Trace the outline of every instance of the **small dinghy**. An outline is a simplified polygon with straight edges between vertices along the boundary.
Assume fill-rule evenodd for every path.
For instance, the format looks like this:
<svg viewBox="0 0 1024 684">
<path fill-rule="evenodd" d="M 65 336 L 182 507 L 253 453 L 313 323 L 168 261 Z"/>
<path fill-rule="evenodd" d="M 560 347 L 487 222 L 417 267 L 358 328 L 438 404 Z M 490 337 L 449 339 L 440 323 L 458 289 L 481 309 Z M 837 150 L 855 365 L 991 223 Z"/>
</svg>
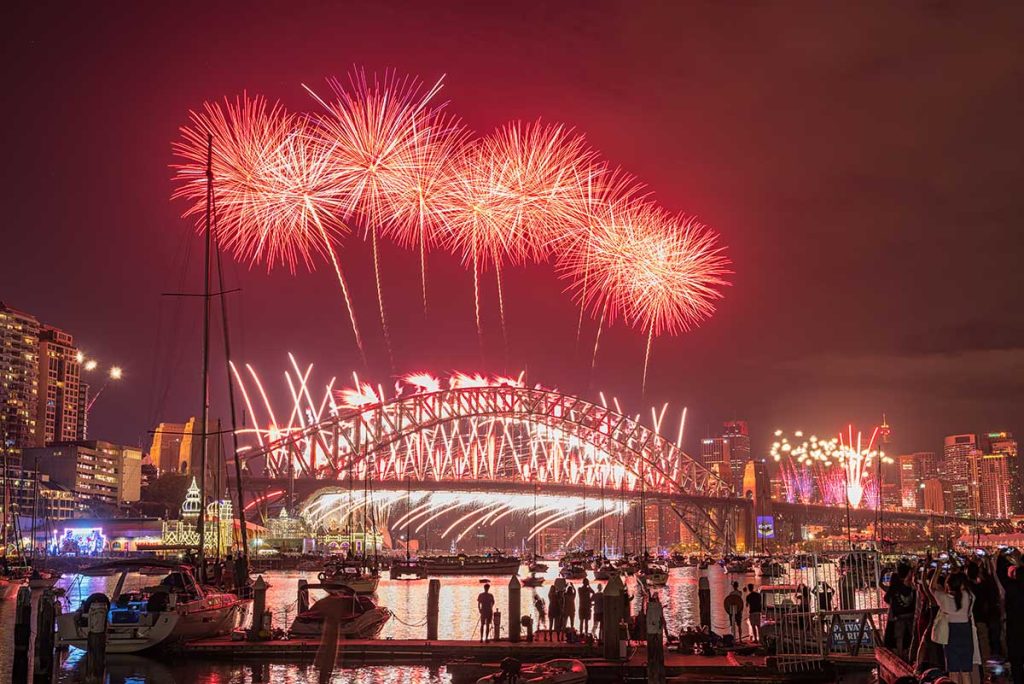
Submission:
<svg viewBox="0 0 1024 684">
<path fill-rule="evenodd" d="M 501 665 L 502 669 L 498 672 L 479 678 L 476 684 L 503 684 L 509 682 L 515 682 L 519 684 L 586 684 L 588 675 L 586 666 L 580 660 L 570 659 L 557 659 L 538 664 L 522 665 L 514 659 L 506 658 Z"/>
</svg>

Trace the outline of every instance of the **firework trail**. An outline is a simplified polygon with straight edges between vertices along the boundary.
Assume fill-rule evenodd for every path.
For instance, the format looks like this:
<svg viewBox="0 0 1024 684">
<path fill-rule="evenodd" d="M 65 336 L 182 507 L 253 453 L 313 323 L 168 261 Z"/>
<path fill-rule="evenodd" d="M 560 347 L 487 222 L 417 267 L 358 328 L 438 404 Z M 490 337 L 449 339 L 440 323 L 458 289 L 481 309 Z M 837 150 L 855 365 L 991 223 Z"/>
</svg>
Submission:
<svg viewBox="0 0 1024 684">
<path fill-rule="evenodd" d="M 329 168 L 336 188 L 343 198 L 341 206 L 343 220 L 357 219 L 362 222 L 371 241 L 379 312 L 388 355 L 392 358 L 392 347 L 383 297 L 377 238 L 378 228 L 390 215 L 388 199 L 401 192 L 407 182 L 408 166 L 417 160 L 417 151 L 421 149 L 423 132 L 431 128 L 437 110 L 429 108 L 429 102 L 442 86 L 439 80 L 432 88 L 424 89 L 418 80 L 408 77 L 400 78 L 393 72 L 369 79 L 364 71 L 353 70 L 346 83 L 336 78 L 327 80 L 335 98 L 329 103 L 305 87 L 326 112 L 314 117 L 321 146 L 328 151 Z"/>
<path fill-rule="evenodd" d="M 269 105 L 264 98 L 244 95 L 232 102 L 206 103 L 200 112 L 191 112 L 189 125 L 181 128 L 181 139 L 173 145 L 174 153 L 184 161 L 174 166 L 179 185 L 172 196 L 190 201 L 185 217 L 200 218 L 205 210 L 206 141 L 209 134 L 215 142 L 212 169 L 218 202 L 217 240 L 238 259 L 251 265 L 264 263 L 269 270 L 279 263 L 293 271 L 300 260 L 312 271 L 314 254 L 329 258 L 342 291 L 351 326 L 365 364 L 365 355 L 348 288 L 334 245 L 347 230 L 335 217 L 341 198 L 329 168 L 326 150 L 315 142 L 305 118 L 289 114 L 278 104 Z"/>
<path fill-rule="evenodd" d="M 717 244 L 717 236 L 696 221 L 671 218 L 661 209 L 650 203 L 637 203 L 617 213 L 614 220 L 599 225 L 578 248 L 570 251 L 562 262 L 563 276 L 570 279 L 569 289 L 575 299 L 598 317 L 606 318 L 610 326 L 619 316 L 630 326 L 647 333 L 642 386 L 645 390 L 648 364 L 653 337 L 664 333 L 673 334 L 694 328 L 714 312 L 714 301 L 722 297 L 719 288 L 728 284 L 726 280 L 728 261 Z M 593 273 L 592 286 L 583 285 L 588 273 Z"/>
<path fill-rule="evenodd" d="M 857 432 L 855 437 L 851 425 L 847 429 L 846 440 L 841 431 L 839 437 L 840 446 L 836 453 L 838 462 L 845 472 L 846 499 L 853 508 L 859 508 L 864 499 L 866 484 L 871 471 L 872 464 L 876 458 L 881 458 L 880 452 L 875 449 L 875 443 L 878 433 L 877 427 L 873 430 L 865 446 L 861 431 Z"/>
</svg>

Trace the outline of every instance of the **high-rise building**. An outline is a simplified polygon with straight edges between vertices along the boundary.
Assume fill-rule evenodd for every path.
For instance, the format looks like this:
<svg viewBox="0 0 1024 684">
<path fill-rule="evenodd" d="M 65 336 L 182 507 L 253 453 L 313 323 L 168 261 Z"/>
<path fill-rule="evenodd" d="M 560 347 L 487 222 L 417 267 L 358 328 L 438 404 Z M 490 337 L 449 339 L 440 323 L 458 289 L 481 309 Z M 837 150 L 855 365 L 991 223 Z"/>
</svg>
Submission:
<svg viewBox="0 0 1024 684">
<path fill-rule="evenodd" d="M 925 511 L 940 514 L 947 514 L 952 512 L 952 492 L 949 484 L 943 480 L 936 478 L 932 478 L 923 481 L 923 507 Z"/>
<path fill-rule="evenodd" d="M 970 433 L 947 436 L 944 441 L 944 455 L 942 469 L 942 479 L 948 481 L 952 494 L 952 511 L 955 515 L 967 517 L 974 513 L 976 501 L 972 489 L 977 481 L 971 464 L 975 462 L 971 455 L 980 450 L 977 435 Z"/>
<path fill-rule="evenodd" d="M 938 474 L 934 452 L 916 452 L 895 457 L 899 475 L 899 506 L 908 510 L 919 510 L 924 506 L 922 483 L 929 479 L 936 479 Z"/>
<path fill-rule="evenodd" d="M 11 308 L 0 301 L 0 456 L 8 455 L 10 467 L 18 464 L 21 447 L 31 446 L 35 441 L 38 398 L 39 344 L 40 325 L 37 319 L 29 314 Z"/>
<path fill-rule="evenodd" d="M 80 381 L 79 388 L 77 414 L 78 428 L 78 435 L 75 440 L 83 441 L 88 439 L 88 413 L 90 398 L 89 391 L 90 387 L 88 383 Z"/>
<path fill-rule="evenodd" d="M 747 462 L 751 460 L 751 446 L 747 423 L 741 420 L 734 420 L 723 423 L 722 435 L 701 439 L 701 462 L 739 491 L 742 485 L 744 470 Z"/>
<path fill-rule="evenodd" d="M 54 327 L 44 325 L 39 337 L 38 405 L 36 419 L 35 446 L 42 446 L 56 442 L 75 441 L 79 436 L 79 395 L 80 357 L 71 335 Z"/>
<path fill-rule="evenodd" d="M 1003 431 L 1001 432 L 990 432 L 985 435 L 985 452 L 989 454 L 1001 454 L 1006 456 L 1007 476 L 1010 486 L 1010 515 L 1024 515 L 1024 464 L 1018 449 L 1018 444 L 1011 433 Z"/>
<path fill-rule="evenodd" d="M 972 487 L 975 514 L 1000 518 L 1007 518 L 1013 514 L 1013 480 L 1010 463 L 1011 457 L 1006 454 L 987 454 L 977 451 L 972 453 L 972 470 L 976 475 L 977 486 Z"/>
<path fill-rule="evenodd" d="M 51 480 L 73 492 L 82 510 L 96 503 L 114 506 L 122 503 L 138 501 L 140 494 L 142 452 L 139 448 L 114 444 L 98 440 L 65 442 L 25 450 L 25 459 L 37 466 L 40 472 L 48 474 Z"/>
</svg>

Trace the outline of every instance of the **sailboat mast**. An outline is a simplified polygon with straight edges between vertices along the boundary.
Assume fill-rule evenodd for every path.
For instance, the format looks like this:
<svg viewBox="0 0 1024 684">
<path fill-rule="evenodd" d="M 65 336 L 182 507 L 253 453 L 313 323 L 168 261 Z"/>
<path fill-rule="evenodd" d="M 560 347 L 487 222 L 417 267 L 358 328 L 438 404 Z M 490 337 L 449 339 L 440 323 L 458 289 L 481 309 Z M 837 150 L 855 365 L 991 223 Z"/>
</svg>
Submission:
<svg viewBox="0 0 1024 684">
<path fill-rule="evenodd" d="M 206 581 L 205 557 L 206 536 L 205 521 L 206 516 L 207 442 L 207 428 L 209 412 L 209 357 L 210 319 L 210 279 L 212 228 L 211 224 L 213 193 L 212 152 L 212 134 L 207 135 L 207 164 L 206 171 L 207 185 L 204 250 L 203 330 L 200 427 L 199 425 L 200 447 L 199 455 L 200 465 L 200 507 L 197 525 L 199 540 L 198 558 L 200 581 Z"/>
</svg>

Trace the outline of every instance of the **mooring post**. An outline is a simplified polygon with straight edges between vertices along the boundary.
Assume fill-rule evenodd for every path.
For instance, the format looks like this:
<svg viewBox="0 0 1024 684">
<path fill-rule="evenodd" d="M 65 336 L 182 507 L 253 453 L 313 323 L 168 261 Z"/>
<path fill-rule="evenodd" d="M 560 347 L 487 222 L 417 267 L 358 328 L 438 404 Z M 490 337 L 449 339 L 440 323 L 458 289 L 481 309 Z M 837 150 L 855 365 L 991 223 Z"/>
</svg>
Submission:
<svg viewBox="0 0 1024 684">
<path fill-rule="evenodd" d="M 663 634 L 663 610 L 657 595 L 653 595 L 649 600 L 646 613 L 647 679 L 648 684 L 666 684 L 665 656 Z"/>
<path fill-rule="evenodd" d="M 308 581 L 304 579 L 298 580 L 297 605 L 297 610 L 299 614 L 303 613 L 309 610 L 309 598 Z"/>
<path fill-rule="evenodd" d="M 104 679 L 105 667 L 107 618 L 110 604 L 105 600 L 96 600 L 90 605 L 87 620 L 88 627 L 86 661 L 85 667 L 86 671 L 85 680 L 87 684 L 101 684 Z"/>
<path fill-rule="evenodd" d="M 249 641 L 257 641 L 262 639 L 261 634 L 264 627 L 263 622 L 266 603 L 266 596 L 267 586 L 261 574 L 259 575 L 253 585 L 253 607 L 252 626 L 249 635 Z"/>
<path fill-rule="evenodd" d="M 430 579 L 428 587 L 427 608 L 427 641 L 436 641 L 438 637 L 439 602 L 440 588 L 440 579 Z"/>
<path fill-rule="evenodd" d="M 12 669 L 12 680 L 16 683 L 26 682 L 28 674 L 28 656 L 31 633 L 31 591 L 28 586 L 23 586 L 18 589 L 16 604 L 14 631 L 14 657 Z"/>
<path fill-rule="evenodd" d="M 517 576 L 513 575 L 509 582 L 508 593 L 508 621 L 509 626 L 508 633 L 510 642 L 519 642 L 520 638 L 521 600 L 521 584 Z"/>
<path fill-rule="evenodd" d="M 50 684 L 53 678 L 54 658 L 54 625 L 55 615 L 54 608 L 55 602 L 54 593 L 51 588 L 46 588 L 40 598 L 37 609 L 36 637 L 35 644 L 33 675 L 33 681 L 37 684 Z"/>
<path fill-rule="evenodd" d="M 501 611 L 495 611 L 493 618 L 493 632 L 490 636 L 490 641 L 499 641 L 501 632 Z"/>
<path fill-rule="evenodd" d="M 602 634 L 604 641 L 603 653 L 606 660 L 618 660 L 620 656 L 620 629 L 619 624 L 622 616 L 624 587 L 621 579 L 616 573 L 608 582 L 603 593 L 604 609 L 603 615 Z"/>
<path fill-rule="evenodd" d="M 700 626 L 707 629 L 710 633 L 711 627 L 711 603 L 709 579 L 705 576 L 700 576 L 698 582 L 698 592 L 699 614 Z"/>
</svg>

